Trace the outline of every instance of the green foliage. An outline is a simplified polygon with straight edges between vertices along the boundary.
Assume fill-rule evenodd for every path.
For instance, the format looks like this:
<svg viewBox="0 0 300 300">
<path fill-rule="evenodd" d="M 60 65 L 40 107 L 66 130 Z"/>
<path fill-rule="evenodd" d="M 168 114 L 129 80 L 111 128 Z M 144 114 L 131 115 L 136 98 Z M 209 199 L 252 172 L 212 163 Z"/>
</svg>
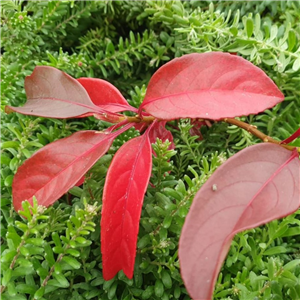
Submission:
<svg viewBox="0 0 300 300">
<path fill-rule="evenodd" d="M 194 195 L 218 166 L 237 151 L 258 142 L 247 132 L 223 122 L 200 127 L 202 137 L 189 135 L 194 124 L 186 120 L 168 122 L 168 126 L 175 138 L 176 150 L 168 150 L 168 144 L 158 140 L 154 145 L 153 169 L 142 212 L 134 277 L 131 281 L 121 272 L 111 281 L 104 281 L 102 274 L 99 233 L 101 201 L 106 172 L 114 154 L 123 143 L 140 133 L 132 129 L 116 139 L 109 153 L 100 159 L 88 173 L 83 186 L 74 188 L 57 203 L 48 209 L 24 203 L 23 219 L 13 210 L 11 203 L 11 188 L 13 177 L 19 165 L 44 145 L 82 129 L 104 130 L 108 124 L 92 118 L 72 120 L 54 120 L 11 114 L 2 114 L 1 201 L 2 299 L 123 299 L 189 299 L 180 276 L 177 249 L 180 232 Z M 164 1 L 14 1 L 1 1 L 2 32 L 1 83 L 1 108 L 8 104 L 18 106 L 25 102 L 24 79 L 38 65 L 54 66 L 76 77 L 102 77 L 117 86 L 132 105 L 138 107 L 144 97 L 149 79 L 159 66 L 171 59 L 192 52 L 224 51 L 237 53 L 261 68 L 272 78 L 286 96 L 286 101 L 260 115 L 241 118 L 274 138 L 283 140 L 300 127 L 300 35 L 300 5 L 298 1 Z M 238 234 L 233 242 L 215 289 L 215 299 L 274 299 L 295 300 L 300 298 L 299 291 L 300 273 L 299 262 L 300 234 L 300 213 L 295 214 L 262 227 Z M 300 146 L 299 140 L 292 144 Z"/>
</svg>

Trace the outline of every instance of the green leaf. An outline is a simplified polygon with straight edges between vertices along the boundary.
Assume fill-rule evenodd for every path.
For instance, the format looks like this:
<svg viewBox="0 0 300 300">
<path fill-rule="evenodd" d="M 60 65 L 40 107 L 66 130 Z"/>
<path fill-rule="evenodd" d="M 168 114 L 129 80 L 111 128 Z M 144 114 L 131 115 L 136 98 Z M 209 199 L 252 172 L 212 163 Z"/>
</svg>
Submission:
<svg viewBox="0 0 300 300">
<path fill-rule="evenodd" d="M 285 253 L 289 250 L 286 249 L 286 247 L 280 246 L 276 246 L 271 248 L 270 248 L 263 252 L 263 255 L 274 255 L 278 254 Z"/>
<path fill-rule="evenodd" d="M 161 273 L 161 278 L 164 285 L 166 289 L 168 289 L 172 287 L 172 280 L 169 272 L 168 271 L 163 269 Z"/>
<path fill-rule="evenodd" d="M 293 260 L 283 266 L 283 269 L 286 270 L 292 270 L 298 266 L 300 266 L 300 259 L 296 259 L 294 260 Z"/>
<path fill-rule="evenodd" d="M 161 298 L 164 292 L 164 287 L 162 281 L 159 279 L 157 279 L 155 283 L 154 290 L 155 295 L 160 298 L 160 296 Z"/>
<path fill-rule="evenodd" d="M 43 286 L 39 288 L 35 293 L 33 298 L 39 300 L 37 299 L 41 299 L 43 296 L 45 292 L 45 287 Z"/>
<path fill-rule="evenodd" d="M 254 27 L 253 20 L 251 18 L 247 18 L 246 23 L 246 30 L 248 38 L 250 38 L 252 36 Z"/>
<path fill-rule="evenodd" d="M 20 293 L 29 294 L 33 295 L 35 292 L 37 288 L 38 287 L 26 284 L 20 284 L 20 283 L 16 285 L 16 290 Z"/>
<path fill-rule="evenodd" d="M 66 262 L 69 265 L 74 269 L 79 269 L 81 267 L 81 263 L 76 260 L 76 259 L 69 256 L 64 256 L 62 259 L 62 261 Z"/>
<path fill-rule="evenodd" d="M 70 284 L 69 283 L 65 276 L 62 274 L 57 274 L 53 273 L 53 277 L 55 278 L 58 283 L 59 281 L 59 285 L 55 285 L 63 288 L 65 288 L 69 287 Z"/>
<path fill-rule="evenodd" d="M 2 279 L 2 284 L 3 286 L 7 286 L 7 285 L 9 282 L 12 276 L 12 269 L 8 268 L 10 269 L 7 269 L 4 273 L 4 275 Z"/>
<path fill-rule="evenodd" d="M 295 70 L 295 72 L 299 70 L 300 68 L 300 57 L 298 57 L 294 62 L 292 68 L 294 72 Z"/>
<path fill-rule="evenodd" d="M 20 267 L 22 266 L 15 268 L 12 273 L 12 276 L 19 277 L 27 275 L 34 274 L 34 270 L 32 266 L 31 268 L 28 267 Z"/>
</svg>

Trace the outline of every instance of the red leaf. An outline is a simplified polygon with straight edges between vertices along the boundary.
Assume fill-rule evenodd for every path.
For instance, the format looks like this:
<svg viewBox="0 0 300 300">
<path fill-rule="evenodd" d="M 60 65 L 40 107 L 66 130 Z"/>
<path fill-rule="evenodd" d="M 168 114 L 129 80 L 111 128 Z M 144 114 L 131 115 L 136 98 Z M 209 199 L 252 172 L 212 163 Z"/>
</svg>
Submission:
<svg viewBox="0 0 300 300">
<path fill-rule="evenodd" d="M 101 249 L 103 261 L 103 279 L 110 280 L 122 269 L 128 278 L 132 278 L 133 274 L 136 251 L 137 238 L 142 205 L 144 197 L 148 184 L 151 172 L 152 162 L 151 146 L 147 131 L 145 134 L 129 141 L 120 148 L 114 157 L 107 175 L 103 195 L 103 203 L 101 225 Z"/>
<path fill-rule="evenodd" d="M 273 106 L 282 101 L 284 97 L 270 78 L 260 69 L 241 57 L 220 52 L 212 52 L 208 53 L 197 53 L 185 55 L 180 58 L 175 59 L 161 67 L 152 77 L 149 83 L 145 98 L 140 108 L 140 114 L 142 109 L 149 113 L 154 117 L 166 120 L 170 120 L 180 118 L 201 118 L 219 120 L 219 119 L 259 113 Z"/>
<path fill-rule="evenodd" d="M 200 138 L 196 139 L 200 141 L 204 139 L 203 138 L 201 131 L 201 127 L 203 126 L 206 126 L 206 122 L 205 121 L 201 121 L 197 119 L 193 119 L 192 118 L 191 123 L 193 126 L 190 130 L 189 132 L 191 136 L 197 136 Z"/>
<path fill-rule="evenodd" d="M 150 143 L 156 143 L 156 140 L 157 138 L 161 139 L 164 143 L 167 139 L 171 143 L 168 149 L 171 150 L 171 149 L 175 149 L 175 145 L 173 141 L 173 136 L 171 132 L 165 128 L 166 124 L 166 121 L 162 121 L 160 122 L 155 122 L 152 127 L 150 131 L 149 130 L 149 135 Z M 153 153 L 155 156 L 155 152 L 153 149 Z"/>
<path fill-rule="evenodd" d="M 46 66 L 37 66 L 31 75 L 26 77 L 25 82 L 25 88 L 27 96 L 27 101 L 23 107 L 16 107 L 6 106 L 6 113 L 17 112 L 22 114 L 38 116 L 54 118 L 67 118 L 89 116 L 95 114 L 110 113 L 93 104 L 88 94 L 81 84 L 75 79 L 60 70 Z"/>
<path fill-rule="evenodd" d="M 129 105 L 125 98 L 122 95 L 118 89 L 113 85 L 105 80 L 93 78 L 80 78 L 76 80 L 84 87 L 88 94 L 94 104 L 103 109 L 112 112 L 132 111 L 137 112 L 137 109 Z"/>
<path fill-rule="evenodd" d="M 281 144 L 286 144 L 290 143 L 294 140 L 300 136 L 300 127 L 297 131 L 296 129 L 296 132 L 295 132 L 288 138 L 281 142 Z"/>
<path fill-rule="evenodd" d="M 196 195 L 182 230 L 179 246 L 179 256 L 181 268 L 181 274 L 190 295 L 193 299 L 202 300 L 212 299 L 215 282 L 234 235 L 238 232 L 261 225 L 272 220 L 284 217 L 296 211 L 300 204 L 299 170 L 300 162 L 296 151 L 292 152 L 273 144 L 259 144 L 242 150 L 224 163 L 207 181 Z"/>
<path fill-rule="evenodd" d="M 133 125 L 129 124 L 118 131 L 111 134 L 107 134 L 94 131 L 82 131 L 75 133 L 69 137 L 56 141 L 44 147 L 38 151 L 30 158 L 25 161 L 19 168 L 14 178 L 12 186 L 13 192 L 13 203 L 16 211 L 22 210 L 22 201 L 27 200 L 32 203 L 32 196 L 36 197 L 39 205 L 48 206 L 52 204 L 78 182 L 83 175 L 87 172 L 100 157 L 106 153 L 115 137 Z"/>
</svg>

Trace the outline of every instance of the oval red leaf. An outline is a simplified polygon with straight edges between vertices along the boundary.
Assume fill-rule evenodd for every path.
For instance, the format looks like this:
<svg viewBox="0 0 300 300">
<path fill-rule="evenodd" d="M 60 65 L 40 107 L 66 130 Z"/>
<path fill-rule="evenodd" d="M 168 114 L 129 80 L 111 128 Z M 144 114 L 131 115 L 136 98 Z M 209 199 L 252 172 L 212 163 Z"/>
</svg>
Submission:
<svg viewBox="0 0 300 300">
<path fill-rule="evenodd" d="M 99 107 L 105 110 L 112 112 L 132 111 L 137 112 L 137 109 L 129 105 L 127 101 L 116 87 L 110 83 L 104 80 L 95 78 L 80 78 L 76 80 L 84 87 L 93 103 Z"/>
<path fill-rule="evenodd" d="M 95 131 L 81 131 L 75 133 L 69 137 L 59 140 L 47 145 L 38 151 L 30 158 L 25 161 L 19 168 L 14 178 L 12 186 L 13 202 L 16 211 L 22 210 L 22 201 L 27 200 L 32 203 L 32 196 L 36 197 L 39 205 L 48 206 L 52 204 L 78 182 L 82 177 L 93 165 L 101 156 L 105 154 L 111 145 L 116 133 L 110 134 L 106 134 Z"/>
<path fill-rule="evenodd" d="M 223 262 L 229 249 L 233 236 L 238 232 L 255 227 L 290 214 L 297 210 L 300 205 L 300 183 L 299 176 L 300 162 L 296 151 L 292 152 L 274 144 L 258 144 L 245 149 L 236 154 L 224 163 L 207 181 L 196 195 L 183 227 L 179 245 L 179 256 L 182 278 L 191 297 L 198 300 L 208 300 L 212 299 L 215 282 Z"/>
<path fill-rule="evenodd" d="M 103 279 L 110 280 L 122 269 L 128 278 L 132 278 L 133 274 L 136 251 L 137 236 L 139 229 L 139 223 L 144 196 L 147 188 L 151 172 L 152 162 L 151 146 L 147 132 L 143 135 L 133 139 L 124 144 L 116 153 L 110 166 L 107 175 L 103 195 L 103 201 L 101 225 L 101 248 L 103 263 Z"/>
<path fill-rule="evenodd" d="M 170 120 L 180 118 L 201 118 L 219 120 L 219 119 L 254 114 L 258 113 L 272 107 L 284 99 L 283 95 L 269 77 L 260 69 L 244 59 L 240 57 L 226 53 L 218 52 L 211 52 L 209 53 L 199 53 L 189 54 L 173 60 L 161 67 L 152 77 L 149 83 L 144 101 L 141 106 L 140 111 L 143 109 L 154 117 L 166 120 Z"/>
<path fill-rule="evenodd" d="M 67 74 L 55 68 L 46 66 L 37 66 L 31 75 L 26 77 L 25 82 L 25 88 L 27 97 L 27 101 L 23 107 L 16 107 L 6 106 L 6 113 L 17 112 L 22 114 L 38 116 L 54 118 L 68 118 L 92 115 L 97 112 L 99 114 L 108 112 L 93 104 L 87 92 L 79 82 Z"/>
</svg>

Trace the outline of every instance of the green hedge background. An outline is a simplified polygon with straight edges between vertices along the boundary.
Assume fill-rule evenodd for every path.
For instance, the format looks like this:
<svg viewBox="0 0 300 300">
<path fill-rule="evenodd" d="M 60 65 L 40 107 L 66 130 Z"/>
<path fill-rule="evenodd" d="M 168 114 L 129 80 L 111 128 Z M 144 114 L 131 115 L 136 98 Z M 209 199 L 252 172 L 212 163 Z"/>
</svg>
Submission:
<svg viewBox="0 0 300 300">
<path fill-rule="evenodd" d="M 83 129 L 102 129 L 109 125 L 93 118 L 64 120 L 47 119 L 3 113 L 5 104 L 19 106 L 25 102 L 24 77 L 31 74 L 36 65 L 53 66 L 75 77 L 93 77 L 105 79 L 119 88 L 130 104 L 137 107 L 142 101 L 150 78 L 157 68 L 173 58 L 189 53 L 214 51 L 235 52 L 261 68 L 273 79 L 285 96 L 285 101 L 274 108 L 256 116 L 240 118 L 256 126 L 265 133 L 280 140 L 285 139 L 300 127 L 300 2 L 295 1 L 140 1 L 1 1 L 1 106 L 2 110 L 1 201 L 1 294 L 3 300 L 46 299 L 95 300 L 118 299 L 189 299 L 180 276 L 177 248 L 181 229 L 195 193 L 219 165 L 239 150 L 259 142 L 255 137 L 237 127 L 221 123 L 202 129 L 203 140 L 190 136 L 191 123 L 187 120 L 169 122 L 169 128 L 175 137 L 176 151 L 167 151 L 168 145 L 158 141 L 153 146 L 156 153 L 151 180 L 145 199 L 141 219 L 134 278 L 129 281 L 121 271 L 114 279 L 107 282 L 103 280 L 100 249 L 99 226 L 102 192 L 107 169 L 114 153 L 126 141 L 139 133 L 132 129 L 118 138 L 111 149 L 89 172 L 83 186 L 74 188 L 46 211 L 35 204 L 30 215 L 28 204 L 24 204 L 24 219 L 15 213 L 12 206 L 11 185 L 18 166 L 44 145 Z M 300 300 L 300 211 L 283 219 L 236 235 L 217 282 L 214 299 L 272 300 Z M 299 139 L 292 144 L 300 146 Z"/>
</svg>

